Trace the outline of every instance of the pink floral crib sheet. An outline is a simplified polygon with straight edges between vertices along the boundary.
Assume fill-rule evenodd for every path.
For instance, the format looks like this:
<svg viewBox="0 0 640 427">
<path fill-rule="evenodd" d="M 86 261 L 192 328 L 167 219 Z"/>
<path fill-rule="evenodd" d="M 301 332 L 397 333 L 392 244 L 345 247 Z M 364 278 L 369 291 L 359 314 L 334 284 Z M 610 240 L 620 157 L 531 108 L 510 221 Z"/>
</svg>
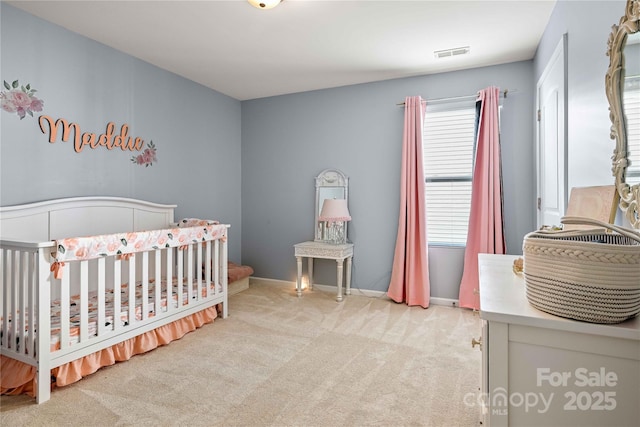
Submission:
<svg viewBox="0 0 640 427">
<path fill-rule="evenodd" d="M 155 300 L 156 293 L 155 289 L 156 283 L 155 279 L 150 279 L 148 289 L 148 317 L 154 317 L 158 306 L 161 312 L 167 312 L 167 284 L 165 279 L 161 279 L 161 299 L 157 304 Z M 80 295 L 71 296 L 70 318 L 70 327 L 69 346 L 79 341 L 80 326 Z M 61 311 L 60 300 L 54 300 L 51 306 L 51 352 L 60 348 L 60 315 Z M 97 332 L 98 302 L 98 293 L 94 291 L 89 293 L 89 336 L 96 336 Z M 128 283 L 121 285 L 121 303 L 119 319 L 121 326 L 129 324 L 129 292 Z M 105 301 L 105 326 L 109 329 L 113 329 L 114 316 L 114 297 L 113 290 L 107 290 Z M 142 321 L 142 285 L 139 281 L 136 285 L 135 298 L 135 321 Z M 172 281 L 171 299 L 173 308 L 178 308 L 178 283 L 175 276 Z M 189 302 L 187 284 L 185 278 L 182 295 L 182 304 L 186 306 Z M 197 282 L 193 282 L 192 286 L 194 299 L 197 299 Z M 201 298 L 206 297 L 207 289 L 203 285 Z M 211 281 L 210 286 L 211 291 L 215 293 L 215 285 Z M 218 292 L 222 292 L 221 284 L 218 288 Z"/>
<path fill-rule="evenodd" d="M 150 279 L 148 287 L 148 317 L 154 317 L 158 309 L 162 312 L 167 312 L 167 284 L 165 279 L 161 280 L 161 299 L 156 304 L 156 283 L 155 279 Z M 68 340 L 69 347 L 79 342 L 81 299 L 80 295 L 72 295 L 70 299 L 70 328 Z M 51 302 L 51 343 L 50 348 L 52 352 L 60 349 L 61 335 L 61 301 L 58 299 Z M 88 333 L 90 337 L 97 336 L 98 316 L 98 291 L 90 291 L 88 295 Z M 121 285 L 121 298 L 119 319 L 120 325 L 124 326 L 129 323 L 129 285 L 126 283 Z M 114 314 L 114 290 L 106 290 L 105 301 L 105 326 L 107 330 L 113 330 Z M 135 321 L 142 321 L 142 282 L 137 282 L 135 293 Z M 177 309 L 179 292 L 177 278 L 174 277 L 172 281 L 171 299 L 172 307 Z M 182 293 L 182 305 L 189 305 L 189 300 L 187 282 L 184 278 Z M 197 299 L 197 282 L 192 283 L 193 299 Z M 206 285 L 203 281 L 201 298 L 206 298 L 207 289 Z M 211 293 L 216 291 L 214 281 L 209 283 Z M 222 292 L 222 285 L 218 284 L 217 292 Z M 25 339 L 28 329 L 27 325 L 23 339 Z M 17 346 L 20 346 L 20 339 L 17 339 Z M 0 333 L 0 339 L 6 334 Z M 28 318 L 28 312 L 24 315 Z"/>
</svg>

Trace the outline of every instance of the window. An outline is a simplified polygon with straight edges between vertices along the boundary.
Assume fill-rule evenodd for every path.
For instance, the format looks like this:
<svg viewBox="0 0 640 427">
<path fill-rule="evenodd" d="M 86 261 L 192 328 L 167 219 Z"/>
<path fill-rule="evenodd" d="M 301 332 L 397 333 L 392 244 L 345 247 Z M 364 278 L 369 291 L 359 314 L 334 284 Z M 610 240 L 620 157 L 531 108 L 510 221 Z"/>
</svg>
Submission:
<svg viewBox="0 0 640 427">
<path fill-rule="evenodd" d="M 425 190 L 428 238 L 429 244 L 464 246 L 466 241 L 471 199 L 472 179 L 475 143 L 476 112 L 475 98 L 464 102 L 427 104 L 424 127 L 423 142 L 423 163 L 425 174 Z"/>
</svg>

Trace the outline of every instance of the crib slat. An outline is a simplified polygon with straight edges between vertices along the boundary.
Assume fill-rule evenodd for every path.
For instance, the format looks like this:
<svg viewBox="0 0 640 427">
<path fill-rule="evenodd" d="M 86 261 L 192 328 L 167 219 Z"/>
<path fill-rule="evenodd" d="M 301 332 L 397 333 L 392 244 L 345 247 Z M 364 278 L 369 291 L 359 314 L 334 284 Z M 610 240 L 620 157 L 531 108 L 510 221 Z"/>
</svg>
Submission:
<svg viewBox="0 0 640 427">
<path fill-rule="evenodd" d="M 182 307 L 183 303 L 183 280 L 184 258 L 184 251 L 179 249 L 177 252 L 177 306 L 178 308 Z"/>
<path fill-rule="evenodd" d="M 64 349 L 69 346 L 70 334 L 70 281 L 69 277 L 71 268 L 66 265 L 62 267 L 63 271 L 61 281 L 60 300 L 60 349 Z"/>
<path fill-rule="evenodd" d="M 97 261 L 98 286 L 97 295 L 97 317 L 96 334 L 99 336 L 106 332 L 105 310 L 106 282 L 106 262 L 105 258 L 98 258 Z"/>
<path fill-rule="evenodd" d="M 136 321 L 136 300 L 135 296 L 136 288 L 136 266 L 135 260 L 133 257 L 128 260 L 129 277 L 128 282 L 128 325 L 133 325 Z"/>
<path fill-rule="evenodd" d="M 148 302 L 149 273 L 149 252 L 142 252 L 142 292 L 141 299 L 142 297 L 141 305 L 142 307 L 141 320 L 145 320 L 149 317 Z"/>
<path fill-rule="evenodd" d="M 0 294 L 0 316 L 2 319 L 2 331 L 8 331 L 8 321 L 9 313 L 8 302 L 10 299 L 9 293 L 10 291 L 11 283 L 8 276 L 10 255 L 9 254 L 9 250 L 2 249 L 2 259 L 0 265 L 0 286 L 2 287 L 2 291 Z M 0 346 L 5 349 L 9 348 L 8 343 L 8 334 L 4 333 L 1 341 Z"/>
<path fill-rule="evenodd" d="M 113 281 L 113 303 L 112 326 L 114 331 L 120 330 L 122 326 L 120 318 L 121 308 L 121 284 L 122 276 L 121 267 L 122 261 L 119 259 L 114 259 L 114 263 L 113 268 L 114 268 Z"/>
<path fill-rule="evenodd" d="M 187 251 L 187 292 L 187 304 L 190 304 L 193 299 L 193 288 L 194 276 L 193 278 L 194 262 L 193 245 L 189 243 Z"/>
<path fill-rule="evenodd" d="M 36 262 L 37 280 L 38 287 L 36 291 L 37 305 L 36 303 L 37 320 L 33 331 L 45 331 L 45 333 L 40 335 L 36 341 L 37 349 L 33 357 L 38 359 L 38 363 L 36 377 L 36 398 L 38 404 L 49 400 L 51 391 L 50 386 L 51 365 L 49 357 L 40 357 L 39 355 L 49 354 L 51 347 L 51 336 L 49 332 L 51 329 L 51 297 L 52 275 L 50 271 L 50 264 L 49 260 L 51 247 L 38 249 Z"/>
<path fill-rule="evenodd" d="M 8 282 L 6 298 L 6 306 L 7 320 L 8 322 L 6 331 L 8 331 L 7 336 L 7 347 L 16 352 L 16 317 L 17 315 L 16 310 L 15 297 L 17 290 L 17 286 L 15 276 L 15 266 L 16 250 L 12 251 L 7 251 L 7 282 Z"/>
<path fill-rule="evenodd" d="M 220 242 L 219 240 L 215 240 L 214 245 L 214 255 L 215 259 L 214 270 L 214 295 L 218 293 L 218 286 L 220 283 L 220 264 L 219 257 L 220 247 Z"/>
<path fill-rule="evenodd" d="M 161 266 L 162 250 L 155 250 L 155 270 L 154 274 L 155 288 L 155 304 L 154 313 L 157 317 L 162 313 L 161 302 L 161 290 L 162 292 L 161 283 Z"/>
<path fill-rule="evenodd" d="M 221 275 L 220 282 L 222 285 L 222 292 L 225 296 L 225 302 L 223 305 L 223 318 L 228 318 L 228 305 L 226 297 L 228 290 L 228 248 L 226 240 L 222 242 L 222 248 L 220 258 L 216 258 L 218 263 L 222 264 L 221 269 Z"/>
<path fill-rule="evenodd" d="M 28 284 L 28 298 L 27 303 L 29 308 L 28 313 L 28 325 L 29 325 L 27 337 L 27 345 L 29 354 L 32 355 L 36 354 L 36 318 L 37 296 L 37 269 L 36 271 L 37 263 L 37 253 L 29 253 L 29 263 L 28 267 L 29 271 Z"/>
<path fill-rule="evenodd" d="M 3 330 L 7 332 L 4 338 L 4 347 L 13 350 L 17 349 L 16 348 L 15 332 L 14 334 L 13 329 L 15 322 L 16 313 L 15 315 L 14 295 L 16 291 L 16 285 L 14 277 L 14 260 L 16 252 L 15 250 L 5 250 L 5 276 L 6 284 L 4 298 L 4 303 Z"/>
<path fill-rule="evenodd" d="M 202 285 L 203 274 L 202 255 L 202 244 L 197 243 L 197 255 L 196 259 L 195 269 L 197 284 L 197 299 L 200 300 L 202 299 L 202 290 L 203 292 Z"/>
<path fill-rule="evenodd" d="M 27 327 L 27 312 L 29 308 L 27 304 L 28 276 L 28 253 L 25 251 L 21 251 L 19 259 L 20 268 L 19 275 L 19 286 L 18 309 L 19 311 L 17 321 L 16 321 L 18 329 L 19 344 L 18 349 L 20 354 L 28 354 L 28 345 L 25 341 L 26 336 L 25 332 Z"/>
<path fill-rule="evenodd" d="M 11 268 L 11 272 L 10 281 L 12 285 L 12 289 L 10 297 L 11 299 L 10 304 L 11 321 L 9 337 L 11 341 L 9 347 L 15 351 L 18 351 L 18 337 L 17 333 L 18 315 L 17 299 L 19 291 L 18 273 L 19 269 L 19 251 L 12 251 Z"/>
<path fill-rule="evenodd" d="M 207 241 L 205 247 L 206 247 L 205 264 L 205 284 L 207 292 L 206 294 L 209 298 L 211 295 L 211 266 L 212 262 L 211 253 L 211 241 Z"/>
<path fill-rule="evenodd" d="M 165 251 L 166 255 L 166 284 L 165 282 L 166 290 L 166 311 L 168 312 L 172 310 L 173 306 L 173 289 L 172 285 L 173 271 L 173 249 L 168 247 Z"/>
<path fill-rule="evenodd" d="M 89 336 L 88 299 L 89 285 L 88 264 L 88 261 L 80 261 L 80 337 L 80 342 L 83 343 L 87 341 Z"/>
<path fill-rule="evenodd" d="M 16 290 L 16 286 L 13 273 L 15 252 L 14 250 L 7 250 L 6 275 L 7 287 L 5 296 L 6 328 L 3 330 L 7 331 L 6 347 L 15 351 L 15 340 L 9 337 L 13 337 L 11 330 L 13 325 L 12 324 L 11 319 L 15 317 L 13 300 L 13 296 Z"/>
<path fill-rule="evenodd" d="M 27 328 L 27 312 L 29 308 L 27 305 L 27 296 L 26 296 L 28 284 L 27 280 L 28 276 L 27 268 L 29 267 L 27 255 L 27 252 L 23 251 L 18 251 L 16 254 L 16 259 L 17 285 L 16 294 L 17 310 L 15 319 L 13 322 L 17 328 L 15 337 L 17 337 L 19 341 L 16 347 L 20 354 L 28 354 L 28 346 L 25 340 L 25 332 Z"/>
</svg>

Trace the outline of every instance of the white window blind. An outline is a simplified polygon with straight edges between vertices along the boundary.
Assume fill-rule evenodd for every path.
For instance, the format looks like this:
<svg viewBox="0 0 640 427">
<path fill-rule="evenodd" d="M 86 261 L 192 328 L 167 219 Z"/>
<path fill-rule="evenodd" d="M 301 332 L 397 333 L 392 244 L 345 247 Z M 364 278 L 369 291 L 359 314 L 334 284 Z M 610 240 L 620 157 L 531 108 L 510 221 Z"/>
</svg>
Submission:
<svg viewBox="0 0 640 427">
<path fill-rule="evenodd" d="M 427 215 L 428 244 L 455 245 L 465 245 L 466 241 L 471 199 L 471 189 L 474 157 L 475 109 L 475 99 L 463 103 L 427 105 L 425 117 L 423 140 L 423 161 L 425 176 L 425 195 Z"/>
<path fill-rule="evenodd" d="M 634 183 L 640 182 L 640 76 L 626 77 L 624 84 L 623 101 L 626 125 L 629 165 L 626 171 L 627 182 Z"/>
</svg>

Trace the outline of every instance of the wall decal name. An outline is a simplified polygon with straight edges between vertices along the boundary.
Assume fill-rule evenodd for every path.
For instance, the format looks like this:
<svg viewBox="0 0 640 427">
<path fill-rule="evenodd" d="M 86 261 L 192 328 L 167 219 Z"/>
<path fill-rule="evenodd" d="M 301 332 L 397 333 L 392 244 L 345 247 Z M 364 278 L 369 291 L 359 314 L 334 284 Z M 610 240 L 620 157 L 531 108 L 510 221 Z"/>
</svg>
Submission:
<svg viewBox="0 0 640 427">
<path fill-rule="evenodd" d="M 91 132 L 82 132 L 79 124 L 70 122 L 63 118 L 54 119 L 47 115 L 41 115 L 38 119 L 40 129 L 43 134 L 49 134 L 49 143 L 55 143 L 60 132 L 61 141 L 66 142 L 73 136 L 74 148 L 75 152 L 80 153 L 87 146 L 92 149 L 105 146 L 109 151 L 119 147 L 122 151 L 140 152 L 130 158 L 132 163 L 146 167 L 151 166 L 157 161 L 157 150 L 152 140 L 146 144 L 142 138 L 129 136 L 129 125 L 124 123 L 117 134 L 115 122 L 108 122 L 105 132 L 99 135 Z M 11 84 L 3 79 L 4 90 L 0 90 L 0 108 L 9 113 L 16 113 L 22 121 L 26 115 L 34 117 L 34 112 L 43 111 L 44 101 L 35 96 L 36 90 L 30 84 L 20 85 L 19 80 L 14 80 Z"/>
<path fill-rule="evenodd" d="M 87 146 L 94 150 L 101 146 L 111 150 L 115 148 L 119 148 L 124 151 L 142 151 L 145 142 L 142 138 L 129 136 L 129 124 L 122 124 L 119 134 L 115 134 L 115 125 L 112 121 L 107 124 L 105 132 L 99 135 L 95 133 L 87 132 L 81 133 L 81 127 L 76 123 L 70 122 L 62 118 L 55 120 L 48 115 L 43 115 L 39 117 L 39 126 L 43 134 L 49 133 L 49 143 L 55 143 L 60 129 L 62 131 L 61 140 L 65 142 L 68 141 L 72 130 L 73 131 L 74 145 L 74 149 L 78 154 Z"/>
</svg>

